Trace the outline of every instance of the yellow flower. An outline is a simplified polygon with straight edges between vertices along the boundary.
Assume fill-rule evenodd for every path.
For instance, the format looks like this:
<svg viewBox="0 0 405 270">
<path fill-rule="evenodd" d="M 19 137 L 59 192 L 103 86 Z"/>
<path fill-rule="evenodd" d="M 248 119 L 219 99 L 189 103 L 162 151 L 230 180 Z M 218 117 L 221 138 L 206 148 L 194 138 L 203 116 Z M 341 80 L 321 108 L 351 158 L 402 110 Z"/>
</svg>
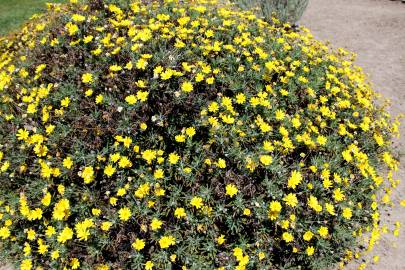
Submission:
<svg viewBox="0 0 405 270">
<path fill-rule="evenodd" d="M 168 159 L 170 164 L 176 164 L 180 158 L 180 156 L 174 152 L 172 153 L 170 153 Z"/>
<path fill-rule="evenodd" d="M 64 243 L 73 238 L 73 230 L 68 227 L 65 227 L 59 235 L 58 234 L 57 241 L 63 244 Z"/>
<path fill-rule="evenodd" d="M 106 231 L 107 231 L 111 228 L 112 224 L 111 222 L 105 221 L 107 222 L 103 222 L 101 225 L 101 230 Z"/>
<path fill-rule="evenodd" d="M 25 242 L 24 244 L 23 253 L 24 251 L 24 256 L 29 256 L 31 253 L 31 247 L 29 243 Z"/>
<path fill-rule="evenodd" d="M 325 203 L 325 207 L 327 212 L 331 215 L 336 215 L 335 210 L 333 205 L 328 203 Z"/>
<path fill-rule="evenodd" d="M 47 228 L 45 232 L 45 234 L 47 237 L 51 237 L 56 234 L 56 231 L 54 227 L 52 226 L 47 226 Z"/>
<path fill-rule="evenodd" d="M 174 214 L 177 217 L 175 218 L 181 219 L 179 218 L 184 218 L 186 217 L 186 213 L 184 208 L 176 208 Z"/>
<path fill-rule="evenodd" d="M 285 116 L 285 114 L 282 110 L 278 109 L 280 110 L 277 110 L 275 114 L 275 118 L 278 120 L 283 120 Z"/>
<path fill-rule="evenodd" d="M 0 167 L 0 171 L 3 172 L 7 171 L 10 166 L 10 162 L 8 161 L 4 162 L 4 164 Z"/>
<path fill-rule="evenodd" d="M 93 39 L 94 37 L 91 35 L 87 36 L 86 35 L 83 39 L 83 42 L 86 44 L 90 43 Z"/>
<path fill-rule="evenodd" d="M 292 207 L 296 207 L 298 203 L 298 200 L 295 194 L 291 193 L 290 193 L 285 196 L 284 195 L 283 201 L 286 202 L 287 205 Z"/>
<path fill-rule="evenodd" d="M 351 152 L 350 150 L 346 150 L 342 152 L 342 155 L 344 159 L 348 162 L 352 161 L 353 157 L 352 158 Z"/>
<path fill-rule="evenodd" d="M 323 208 L 319 203 L 317 198 L 311 195 L 310 196 L 310 197 L 307 202 L 308 206 L 313 209 L 317 212 L 321 212 Z"/>
<path fill-rule="evenodd" d="M 208 107 L 208 111 L 211 112 L 215 113 L 216 112 L 219 110 L 219 106 L 217 102 L 211 102 L 209 106 Z"/>
<path fill-rule="evenodd" d="M 175 237 L 171 236 L 164 236 L 159 240 L 159 244 L 162 249 L 168 248 L 169 247 L 173 245 L 175 245 L 175 241 L 176 241 Z"/>
<path fill-rule="evenodd" d="M 99 264 L 101 265 L 97 265 L 95 269 L 96 270 L 108 270 L 111 268 L 106 264 Z"/>
<path fill-rule="evenodd" d="M 145 196 L 149 194 L 150 190 L 150 188 L 149 183 L 145 183 L 141 185 L 140 185 L 138 189 L 135 191 L 135 195 L 137 198 L 141 198 L 141 199 L 145 197 Z"/>
<path fill-rule="evenodd" d="M 190 137 L 190 138 L 194 136 L 196 133 L 195 129 L 193 128 L 195 127 L 191 127 L 187 128 L 185 132 L 186 132 L 186 135 Z"/>
<path fill-rule="evenodd" d="M 267 166 L 271 164 L 273 160 L 271 156 L 267 155 L 261 155 L 260 157 L 260 161 L 263 165 Z"/>
<path fill-rule="evenodd" d="M 291 121 L 294 127 L 298 129 L 301 125 L 300 119 L 298 118 L 293 118 Z"/>
<path fill-rule="evenodd" d="M 124 157 L 121 157 L 118 164 L 120 168 L 128 168 L 132 166 L 132 163 L 127 157 L 123 156 Z"/>
<path fill-rule="evenodd" d="M 326 238 L 328 235 L 328 228 L 324 226 L 321 226 L 318 230 L 319 235 L 324 238 Z"/>
<path fill-rule="evenodd" d="M 66 97 L 60 101 L 62 107 L 68 108 L 67 107 L 69 106 L 70 102 L 70 101 L 69 97 Z"/>
<path fill-rule="evenodd" d="M 184 136 L 186 135 L 181 135 L 183 134 L 179 135 L 176 135 L 175 138 L 176 142 L 185 142 L 186 137 Z"/>
<path fill-rule="evenodd" d="M 85 16 L 78 14 L 73 14 L 72 16 L 72 20 L 76 22 L 83 22 L 86 18 Z"/>
<path fill-rule="evenodd" d="M 109 70 L 113 72 L 117 72 L 122 70 L 122 67 L 118 65 L 111 65 L 109 68 Z"/>
<path fill-rule="evenodd" d="M 346 219 L 351 219 L 352 215 L 352 211 L 351 209 L 346 207 L 346 208 L 343 209 L 342 216 Z"/>
<path fill-rule="evenodd" d="M 33 265 L 32 266 L 32 262 L 31 259 L 25 259 L 21 262 L 20 266 L 20 270 L 31 270 Z"/>
<path fill-rule="evenodd" d="M 115 173 L 116 169 L 115 167 L 114 167 L 111 164 L 107 165 L 104 169 L 104 174 L 108 176 L 109 177 L 110 177 Z"/>
<path fill-rule="evenodd" d="M 315 250 L 316 249 L 312 246 L 308 246 L 306 250 L 306 252 L 308 256 L 312 256 L 314 254 Z"/>
<path fill-rule="evenodd" d="M 77 25 L 72 23 L 73 22 L 68 22 L 65 27 L 68 31 L 68 34 L 71 36 L 77 33 L 79 29 Z"/>
<path fill-rule="evenodd" d="M 221 118 L 224 123 L 229 124 L 233 124 L 235 122 L 235 118 L 230 115 L 222 115 Z"/>
<path fill-rule="evenodd" d="M 238 93 L 236 96 L 236 102 L 237 104 L 241 104 L 245 103 L 246 99 L 246 96 L 242 93 Z"/>
<path fill-rule="evenodd" d="M 137 101 L 137 97 L 134 95 L 130 95 L 126 97 L 125 100 L 129 105 L 134 105 Z"/>
<path fill-rule="evenodd" d="M 93 94 L 93 90 L 91 89 L 87 89 L 85 92 L 85 96 L 88 97 L 89 97 Z"/>
<path fill-rule="evenodd" d="M 80 267 L 80 263 L 79 259 L 75 258 L 72 258 L 71 262 L 70 263 L 71 268 L 74 269 L 78 269 Z"/>
<path fill-rule="evenodd" d="M 157 179 L 165 178 L 164 177 L 164 171 L 161 169 L 157 169 L 154 173 L 154 177 Z"/>
<path fill-rule="evenodd" d="M 100 94 L 96 96 L 95 103 L 98 104 L 102 103 L 103 101 L 103 96 L 104 95 Z"/>
<path fill-rule="evenodd" d="M 147 100 L 149 93 L 150 92 L 144 91 L 137 91 L 136 95 L 137 99 L 139 99 L 141 102 L 145 102 Z"/>
<path fill-rule="evenodd" d="M 154 265 L 152 261 L 147 261 L 145 265 L 145 270 L 152 270 Z"/>
<path fill-rule="evenodd" d="M 249 216 L 251 214 L 251 210 L 247 208 L 245 208 L 243 212 L 243 213 L 245 216 Z"/>
<path fill-rule="evenodd" d="M 295 170 L 293 171 L 292 172 L 290 178 L 288 180 L 288 187 L 294 189 L 300 184 L 302 180 L 302 176 L 300 172 Z"/>
<path fill-rule="evenodd" d="M 292 234 L 288 232 L 284 232 L 282 235 L 282 239 L 286 242 L 289 243 L 293 241 L 294 239 L 294 238 Z"/>
<path fill-rule="evenodd" d="M 150 224 L 152 231 L 155 231 L 161 228 L 163 224 L 163 222 L 156 218 L 153 218 L 151 224 Z"/>
<path fill-rule="evenodd" d="M 109 201 L 112 206 L 116 206 L 117 204 L 118 199 L 114 197 L 110 197 Z"/>
<path fill-rule="evenodd" d="M 4 240 L 5 239 L 9 238 L 11 234 L 10 230 L 8 229 L 10 228 L 5 227 L 1 227 L 0 230 L 0 238 Z"/>
<path fill-rule="evenodd" d="M 329 178 L 325 178 L 322 182 L 322 184 L 325 189 L 329 189 L 333 184 L 331 180 Z"/>
<path fill-rule="evenodd" d="M 146 69 L 146 68 L 148 64 L 148 63 L 145 59 L 141 58 L 136 62 L 136 65 L 137 69 L 141 69 L 142 70 Z"/>
<path fill-rule="evenodd" d="M 31 240 L 35 240 L 36 236 L 36 232 L 32 229 L 29 229 L 27 232 L 27 239 L 33 241 Z"/>
<path fill-rule="evenodd" d="M 268 215 L 271 221 L 277 219 L 278 216 L 282 209 L 282 205 L 277 201 L 272 201 L 269 206 L 269 210 Z"/>
<path fill-rule="evenodd" d="M 191 200 L 190 204 L 196 208 L 197 209 L 198 209 L 202 208 L 203 204 L 203 199 L 200 197 L 193 197 Z"/>
<path fill-rule="evenodd" d="M 82 82 L 84 83 L 88 83 L 88 84 L 93 82 L 94 81 L 93 79 L 93 75 L 90 73 L 84 73 L 82 76 Z"/>
<path fill-rule="evenodd" d="M 88 166 L 84 168 L 81 174 L 81 177 L 84 179 L 84 183 L 87 184 L 91 183 L 94 179 L 94 172 L 93 167 L 90 167 Z"/>
<path fill-rule="evenodd" d="M 243 250 L 241 248 L 237 247 L 233 249 L 233 254 L 236 258 L 238 261 L 242 260 L 243 256 Z"/>
<path fill-rule="evenodd" d="M 170 257 L 171 262 L 175 262 L 177 257 L 177 255 L 176 254 L 172 254 Z"/>
<path fill-rule="evenodd" d="M 224 159 L 220 158 L 219 157 L 217 164 L 218 167 L 223 169 L 226 168 L 226 161 Z"/>
<path fill-rule="evenodd" d="M 317 137 L 317 140 L 318 144 L 322 146 L 326 144 L 327 140 L 328 139 L 324 136 L 321 135 Z"/>
<path fill-rule="evenodd" d="M 114 163 L 116 163 L 121 157 L 120 153 L 112 153 L 114 154 L 110 154 L 109 159 L 110 157 L 110 160 Z M 117 137 L 116 140 L 121 142 L 122 140 L 122 139 L 121 137 L 119 141 Z"/>
<path fill-rule="evenodd" d="M 169 69 L 167 69 L 167 70 L 161 73 L 160 75 L 162 80 L 166 80 L 170 79 L 173 75 L 173 70 Z"/>
<path fill-rule="evenodd" d="M 183 82 L 181 86 L 181 89 L 182 91 L 187 93 L 193 91 L 193 86 L 191 82 Z"/>
<path fill-rule="evenodd" d="M 142 122 L 140 125 L 141 130 L 146 130 L 147 128 L 148 127 L 146 123 Z"/>
<path fill-rule="evenodd" d="M 382 136 L 378 134 L 374 134 L 373 137 L 378 145 L 381 146 L 385 145 L 384 144 L 384 140 Z"/>
<path fill-rule="evenodd" d="M 121 197 L 125 195 L 126 195 L 127 192 L 125 188 L 119 188 L 117 192 L 117 196 Z"/>
<path fill-rule="evenodd" d="M 342 189 L 338 188 L 334 190 L 333 193 L 333 197 L 336 202 L 339 202 L 345 199 L 345 195 L 344 194 L 341 190 Z"/>
<path fill-rule="evenodd" d="M 66 169 L 71 169 L 72 165 L 73 167 L 73 162 L 71 158 L 72 157 L 66 157 L 63 161 L 62 163 L 63 167 L 68 168 Z"/>
<path fill-rule="evenodd" d="M 67 217 L 69 216 L 70 203 L 69 200 L 65 199 L 62 199 L 56 203 L 53 210 L 53 219 L 58 220 L 62 220 Z"/>
<path fill-rule="evenodd" d="M 13 223 L 14 222 L 10 219 L 6 219 L 8 220 L 5 220 L 4 224 L 6 227 L 10 227 Z M 3 217 L 3 214 L 0 214 L 0 219 L 4 218 Z"/>
<path fill-rule="evenodd" d="M 128 70 L 132 70 L 133 66 L 132 62 L 130 60 L 125 66 L 124 68 Z"/>
<path fill-rule="evenodd" d="M 128 221 L 130 219 L 131 215 L 132 214 L 130 209 L 126 207 L 122 208 L 118 211 L 118 213 L 120 220 L 124 221 Z"/>
<path fill-rule="evenodd" d="M 95 216 L 99 216 L 101 214 L 101 210 L 97 208 L 92 208 L 92 214 Z"/>
<path fill-rule="evenodd" d="M 150 150 L 149 149 L 142 152 L 142 158 L 147 161 L 148 165 L 149 164 L 156 158 L 156 151 Z"/>
<path fill-rule="evenodd" d="M 210 77 L 206 79 L 206 83 L 209 84 L 213 84 L 215 79 L 214 77 Z"/>
<path fill-rule="evenodd" d="M 266 259 L 266 254 L 262 251 L 260 251 L 258 255 L 259 255 L 259 260 L 262 261 L 265 257 Z"/>
<path fill-rule="evenodd" d="M 187 17 L 182 17 L 178 19 L 177 20 L 178 23 L 182 26 L 186 24 L 190 21 L 190 17 L 189 17 L 185 16 Z"/>
<path fill-rule="evenodd" d="M 132 243 L 132 246 L 135 250 L 139 251 L 143 249 L 145 246 L 145 241 L 141 239 L 138 239 L 138 238 Z"/>
<path fill-rule="evenodd" d="M 18 130 L 16 135 L 18 140 L 24 140 L 24 141 L 28 139 L 29 137 L 29 132 L 25 129 L 20 129 Z"/>
<path fill-rule="evenodd" d="M 47 192 L 42 199 L 41 202 L 44 206 L 48 206 L 50 205 L 52 196 L 51 195 L 49 192 Z"/>
<path fill-rule="evenodd" d="M 48 149 L 46 145 L 42 145 L 38 143 L 34 148 L 34 150 L 38 157 L 43 157 L 47 155 L 48 151 Z"/>
<path fill-rule="evenodd" d="M 237 189 L 236 185 L 232 184 L 228 184 L 226 187 L 226 195 L 230 196 L 231 198 L 235 196 L 238 192 L 238 187 Z"/>
<path fill-rule="evenodd" d="M 52 252 L 51 255 L 51 259 L 54 260 L 58 259 L 60 256 L 60 254 L 58 250 L 56 250 Z"/>
<path fill-rule="evenodd" d="M 219 245 L 222 245 L 225 241 L 225 235 L 220 235 L 216 240 Z"/>
<path fill-rule="evenodd" d="M 314 234 L 310 231 L 306 231 L 304 235 L 303 234 L 303 238 L 305 241 L 309 241 L 313 238 Z"/>
<path fill-rule="evenodd" d="M 90 236 L 90 231 L 87 229 L 94 227 L 94 224 L 92 220 L 91 219 L 87 219 L 82 222 L 77 223 L 75 226 L 76 233 L 77 239 L 87 241 L 89 236 Z"/>
</svg>

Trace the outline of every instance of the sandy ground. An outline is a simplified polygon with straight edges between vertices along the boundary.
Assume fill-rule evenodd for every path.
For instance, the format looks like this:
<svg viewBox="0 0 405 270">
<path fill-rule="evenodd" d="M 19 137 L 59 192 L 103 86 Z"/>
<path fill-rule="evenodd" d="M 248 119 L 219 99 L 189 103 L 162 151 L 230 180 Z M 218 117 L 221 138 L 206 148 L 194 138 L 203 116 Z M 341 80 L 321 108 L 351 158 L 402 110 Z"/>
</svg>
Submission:
<svg viewBox="0 0 405 270">
<path fill-rule="evenodd" d="M 398 1 L 380 0 L 310 0 L 309 6 L 300 23 L 310 29 L 316 37 L 322 40 L 329 41 L 336 47 L 344 47 L 358 54 L 357 64 L 369 75 L 376 91 L 391 99 L 392 103 L 391 111 L 393 115 L 405 112 L 405 5 Z M 382 218 L 382 223 L 392 223 L 398 220 L 403 224 L 401 230 L 399 238 L 389 235 L 385 235 L 373 253 L 380 255 L 380 263 L 366 268 L 376 270 L 405 270 L 405 209 L 398 206 L 393 209 L 391 215 L 385 214 Z M 396 203 L 405 198 L 405 120 L 400 130 L 403 135 L 396 143 L 401 156 L 400 170 L 395 176 L 402 181 L 392 198 Z M 9 270 L 12 268 L 0 266 L 0 270 Z M 349 265 L 349 269 L 355 269 L 356 265 Z"/>
<path fill-rule="evenodd" d="M 369 76 L 374 86 L 373 89 L 393 101 L 390 110 L 394 116 L 405 111 L 405 5 L 399 1 L 379 0 L 310 0 L 308 8 L 300 22 L 300 24 L 309 28 L 316 38 L 326 41 L 330 41 L 334 47 L 343 47 L 358 54 L 357 63 Z M 385 235 L 380 243 L 373 253 L 380 255 L 380 262 L 375 265 L 370 265 L 366 269 L 381 270 L 405 270 L 405 208 L 398 206 L 393 209 L 390 215 L 386 214 L 381 218 L 383 223 L 392 223 L 399 220 L 402 224 L 399 238 L 390 235 Z M 401 159 L 400 169 L 395 178 L 402 180 L 397 192 L 393 194 L 394 202 L 405 199 L 405 119 L 403 119 L 401 129 L 402 137 L 396 143 Z M 356 269 L 356 265 L 349 265 L 349 269 Z"/>
</svg>

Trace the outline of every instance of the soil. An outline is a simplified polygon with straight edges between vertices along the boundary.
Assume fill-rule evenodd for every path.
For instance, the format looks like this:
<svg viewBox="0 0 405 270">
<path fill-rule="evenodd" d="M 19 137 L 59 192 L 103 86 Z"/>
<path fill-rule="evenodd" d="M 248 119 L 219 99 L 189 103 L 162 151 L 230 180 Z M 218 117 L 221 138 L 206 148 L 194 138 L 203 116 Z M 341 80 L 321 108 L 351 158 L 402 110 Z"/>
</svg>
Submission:
<svg viewBox="0 0 405 270">
<path fill-rule="evenodd" d="M 316 38 L 330 42 L 335 47 L 343 47 L 358 54 L 357 63 L 369 76 L 373 85 L 373 89 L 393 101 L 390 110 L 393 116 L 405 112 L 405 5 L 399 1 L 379 0 L 310 0 L 309 6 L 299 24 L 309 28 Z M 369 256 L 380 255 L 380 263 L 373 265 L 368 265 L 367 269 L 378 270 L 405 270 L 405 208 L 399 206 L 399 201 L 405 199 L 405 121 L 402 121 L 401 131 L 402 137 L 394 142 L 401 159 L 400 169 L 395 175 L 395 179 L 402 180 L 397 191 L 393 193 L 392 198 L 396 206 L 390 212 L 386 212 L 381 218 L 383 224 L 392 224 L 396 221 L 400 221 L 402 225 L 399 237 L 394 237 L 391 233 L 383 236 L 378 247 L 373 250 Z M 358 261 L 349 265 L 347 269 L 357 269 Z M 0 266 L 0 270 L 10 270 L 13 268 Z"/>
<path fill-rule="evenodd" d="M 308 8 L 299 24 L 309 28 L 314 36 L 319 39 L 330 42 L 334 48 L 341 47 L 357 53 L 357 64 L 363 68 L 364 72 L 368 74 L 373 85 L 373 90 L 392 100 L 390 111 L 392 115 L 405 114 L 405 4 L 400 1 L 378 0 L 310 0 Z M 394 142 L 400 156 L 401 162 L 400 168 L 393 178 L 402 180 L 397 191 L 393 192 L 392 199 L 396 205 L 390 213 L 386 212 L 381 218 L 382 224 L 392 224 L 396 221 L 400 221 L 402 225 L 399 237 L 394 237 L 391 233 L 383 236 L 378 247 L 371 251 L 369 257 L 380 255 L 380 262 L 374 265 L 368 265 L 366 269 L 381 270 L 405 270 L 405 208 L 398 205 L 399 201 L 405 199 L 405 119 L 402 119 L 401 137 Z M 347 269 L 357 269 L 359 262 L 350 264 Z"/>
</svg>

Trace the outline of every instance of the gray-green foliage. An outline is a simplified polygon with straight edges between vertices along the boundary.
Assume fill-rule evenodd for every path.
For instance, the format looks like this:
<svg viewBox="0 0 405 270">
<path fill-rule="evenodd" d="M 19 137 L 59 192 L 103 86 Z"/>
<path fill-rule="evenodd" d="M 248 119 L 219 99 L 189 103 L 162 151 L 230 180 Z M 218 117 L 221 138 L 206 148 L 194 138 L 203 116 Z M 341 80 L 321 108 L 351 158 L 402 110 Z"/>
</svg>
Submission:
<svg viewBox="0 0 405 270">
<path fill-rule="evenodd" d="M 252 9 L 256 11 L 258 15 L 267 18 L 265 19 L 270 19 L 273 14 L 274 13 L 278 19 L 283 22 L 296 23 L 300 19 L 308 4 L 309 0 L 235 0 L 238 5 L 243 8 Z"/>
</svg>

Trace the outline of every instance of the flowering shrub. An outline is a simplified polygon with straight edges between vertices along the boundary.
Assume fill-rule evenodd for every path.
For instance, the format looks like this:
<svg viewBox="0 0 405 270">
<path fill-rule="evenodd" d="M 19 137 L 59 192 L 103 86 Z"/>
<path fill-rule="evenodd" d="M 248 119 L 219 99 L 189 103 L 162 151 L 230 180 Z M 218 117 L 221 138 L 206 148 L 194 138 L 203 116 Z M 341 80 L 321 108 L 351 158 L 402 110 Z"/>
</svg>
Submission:
<svg viewBox="0 0 405 270">
<path fill-rule="evenodd" d="M 334 51 L 314 39 L 306 29 L 291 31 L 289 25 L 270 24 L 229 4 L 203 0 L 179 2 L 171 0 L 147 3 L 109 0 L 50 6 L 50 12 L 31 20 L 16 36 L 0 39 L 0 184 L 0 247 L 2 256 L 22 269 L 293 269 L 322 269 L 339 262 L 343 264 L 358 254 L 357 244 L 365 231 L 369 232 L 367 249 L 371 249 L 378 240 L 382 230 L 379 220 L 380 204 L 390 204 L 389 194 L 397 182 L 392 179 L 392 172 L 399 166 L 390 149 L 390 137 L 398 133 L 398 120 L 392 120 L 383 106 L 379 106 L 364 74 L 352 64 L 353 56 L 342 49 Z M 388 177 L 382 176 L 383 166 L 388 168 Z"/>
</svg>

